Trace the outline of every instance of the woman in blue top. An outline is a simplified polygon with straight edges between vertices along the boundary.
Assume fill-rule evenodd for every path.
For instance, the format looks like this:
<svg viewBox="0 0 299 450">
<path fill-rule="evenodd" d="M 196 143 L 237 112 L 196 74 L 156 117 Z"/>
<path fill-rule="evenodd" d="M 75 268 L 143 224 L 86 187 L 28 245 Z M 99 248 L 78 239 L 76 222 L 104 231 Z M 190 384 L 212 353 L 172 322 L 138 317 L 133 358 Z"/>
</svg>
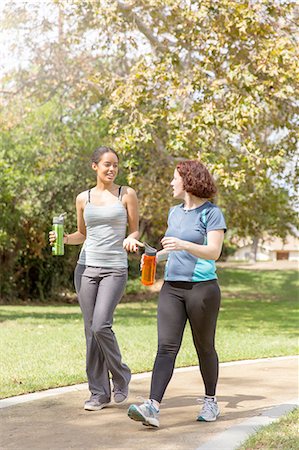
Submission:
<svg viewBox="0 0 299 450">
<path fill-rule="evenodd" d="M 212 176 L 201 162 L 190 160 L 179 163 L 174 172 L 174 177 L 171 183 L 174 198 L 182 199 L 183 203 L 170 209 L 168 219 L 168 228 L 161 242 L 164 249 L 157 253 L 157 262 L 167 258 L 164 281 L 159 297 L 158 310 L 158 349 L 153 370 L 149 399 L 141 405 L 131 405 L 128 411 L 129 417 L 146 425 L 159 427 L 159 407 L 168 384 L 172 376 L 176 357 L 180 348 L 186 321 L 190 323 L 193 338 L 205 387 L 205 397 L 203 407 L 197 418 L 198 421 L 214 421 L 220 413 L 215 395 L 218 374 L 218 357 L 214 345 L 216 324 L 220 303 L 220 290 L 218 285 L 215 264 L 221 253 L 226 226 L 224 218 L 219 208 L 208 200 L 216 194 L 216 187 Z"/>
</svg>

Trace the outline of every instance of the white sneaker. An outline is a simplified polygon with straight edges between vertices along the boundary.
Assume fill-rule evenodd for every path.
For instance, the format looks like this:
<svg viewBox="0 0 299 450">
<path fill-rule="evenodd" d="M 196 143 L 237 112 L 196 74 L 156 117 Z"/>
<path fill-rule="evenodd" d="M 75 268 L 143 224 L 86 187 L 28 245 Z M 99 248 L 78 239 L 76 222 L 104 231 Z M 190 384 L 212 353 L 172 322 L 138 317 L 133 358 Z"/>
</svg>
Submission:
<svg viewBox="0 0 299 450">
<path fill-rule="evenodd" d="M 209 398 L 205 397 L 203 402 L 204 402 L 202 409 L 197 418 L 197 421 L 211 422 L 215 421 L 220 414 L 220 411 L 217 403 L 216 398 Z"/>
<path fill-rule="evenodd" d="M 138 405 L 133 404 L 129 407 L 128 412 L 128 416 L 132 419 L 136 421 L 140 421 L 146 426 L 150 426 L 158 428 L 159 426 L 159 410 L 157 410 L 154 406 L 152 401 L 151 400 L 147 400 L 142 404 L 138 406 Z"/>
</svg>

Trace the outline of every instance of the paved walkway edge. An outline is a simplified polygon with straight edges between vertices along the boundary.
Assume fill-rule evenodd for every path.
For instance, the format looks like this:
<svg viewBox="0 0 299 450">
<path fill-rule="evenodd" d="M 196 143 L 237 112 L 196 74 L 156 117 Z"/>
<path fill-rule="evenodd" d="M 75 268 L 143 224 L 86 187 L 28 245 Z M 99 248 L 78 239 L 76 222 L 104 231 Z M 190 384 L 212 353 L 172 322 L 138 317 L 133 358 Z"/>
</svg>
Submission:
<svg viewBox="0 0 299 450">
<path fill-rule="evenodd" d="M 79 384 L 63 387 L 48 389 L 49 390 L 34 392 L 36 393 L 25 394 L 0 400 L 0 409 L 10 407 L 19 404 L 54 396 L 76 391 L 88 389 L 87 382 Z M 296 359 L 299 357 L 295 355 L 286 356 L 269 358 L 265 358 L 250 360 L 243 360 L 221 363 L 220 362 L 220 367 L 254 364 L 269 361 L 275 361 L 292 359 Z M 146 373 L 135 374 L 132 376 L 132 380 L 136 380 L 151 377 L 152 372 L 144 372 Z M 190 366 L 192 367 L 178 368 L 174 370 L 175 373 L 192 371 L 196 366 Z"/>
<path fill-rule="evenodd" d="M 285 404 L 279 405 L 265 411 L 259 416 L 253 417 L 242 422 L 235 426 L 231 427 L 223 433 L 219 433 L 215 438 L 197 448 L 196 450 L 215 450 L 219 449 L 224 450 L 235 450 L 250 436 L 258 431 L 262 427 L 270 424 L 289 412 L 298 406 L 298 399 L 292 399 Z"/>
</svg>

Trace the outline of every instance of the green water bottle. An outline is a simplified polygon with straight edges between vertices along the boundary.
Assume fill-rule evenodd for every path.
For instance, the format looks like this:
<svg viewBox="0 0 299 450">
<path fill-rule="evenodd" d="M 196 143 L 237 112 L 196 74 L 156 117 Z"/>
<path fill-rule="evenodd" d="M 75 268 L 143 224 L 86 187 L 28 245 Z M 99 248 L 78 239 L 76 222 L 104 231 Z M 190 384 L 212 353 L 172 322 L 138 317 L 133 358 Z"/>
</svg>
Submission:
<svg viewBox="0 0 299 450">
<path fill-rule="evenodd" d="M 53 246 L 52 247 L 52 255 L 56 256 L 60 256 L 64 255 L 64 244 L 63 240 L 64 234 L 64 219 L 67 213 L 63 213 L 58 216 L 53 217 L 53 230 L 56 234 L 56 239 Z"/>
</svg>

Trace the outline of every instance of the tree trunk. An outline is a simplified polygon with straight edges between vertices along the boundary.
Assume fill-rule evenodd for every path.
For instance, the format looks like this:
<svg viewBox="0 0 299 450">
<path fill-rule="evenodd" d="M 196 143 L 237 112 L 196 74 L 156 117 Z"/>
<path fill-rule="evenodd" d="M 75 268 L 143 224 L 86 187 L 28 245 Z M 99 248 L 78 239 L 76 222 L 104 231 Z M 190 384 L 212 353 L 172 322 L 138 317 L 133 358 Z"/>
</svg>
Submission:
<svg viewBox="0 0 299 450">
<path fill-rule="evenodd" d="M 253 239 L 251 249 L 250 257 L 250 261 L 255 262 L 257 261 L 257 257 L 258 245 L 260 238 L 256 236 Z"/>
</svg>

